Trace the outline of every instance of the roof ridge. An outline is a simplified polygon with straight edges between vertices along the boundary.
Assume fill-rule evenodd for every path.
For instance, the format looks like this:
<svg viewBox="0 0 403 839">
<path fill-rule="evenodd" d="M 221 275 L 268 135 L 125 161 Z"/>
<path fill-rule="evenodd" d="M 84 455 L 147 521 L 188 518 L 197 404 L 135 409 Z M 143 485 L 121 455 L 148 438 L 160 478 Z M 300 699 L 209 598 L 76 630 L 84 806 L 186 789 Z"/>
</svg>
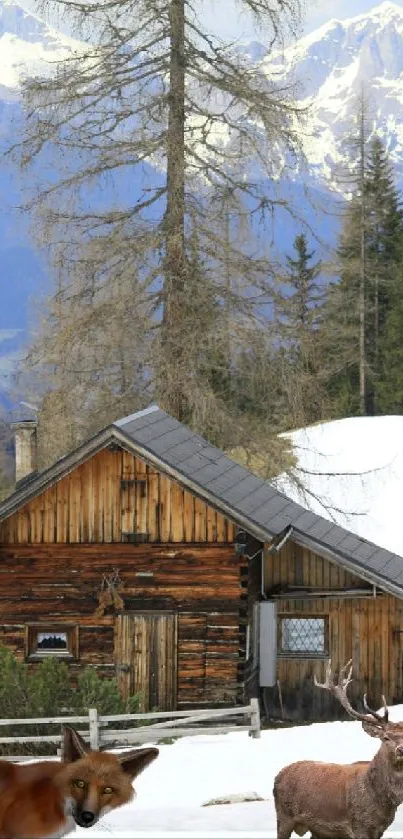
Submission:
<svg viewBox="0 0 403 839">
<path fill-rule="evenodd" d="M 159 410 L 161 410 L 158 405 L 153 404 L 147 408 L 141 410 L 118 420 L 115 421 L 111 424 L 117 427 L 121 427 L 141 417 Z"/>
</svg>

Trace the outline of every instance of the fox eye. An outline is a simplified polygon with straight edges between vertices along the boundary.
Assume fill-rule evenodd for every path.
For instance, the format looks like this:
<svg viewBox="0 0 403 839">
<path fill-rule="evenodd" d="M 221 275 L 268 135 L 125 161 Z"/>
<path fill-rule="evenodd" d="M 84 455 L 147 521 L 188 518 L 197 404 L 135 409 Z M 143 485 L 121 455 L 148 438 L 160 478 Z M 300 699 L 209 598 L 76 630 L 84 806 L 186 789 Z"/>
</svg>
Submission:
<svg viewBox="0 0 403 839">
<path fill-rule="evenodd" d="M 103 793 L 109 795 L 109 794 L 113 794 L 113 790 L 112 788 L 108 786 L 103 789 Z"/>
<path fill-rule="evenodd" d="M 81 789 L 85 787 L 85 783 L 83 780 L 79 779 L 75 779 L 74 782 L 73 782 L 76 787 L 81 788 Z"/>
</svg>

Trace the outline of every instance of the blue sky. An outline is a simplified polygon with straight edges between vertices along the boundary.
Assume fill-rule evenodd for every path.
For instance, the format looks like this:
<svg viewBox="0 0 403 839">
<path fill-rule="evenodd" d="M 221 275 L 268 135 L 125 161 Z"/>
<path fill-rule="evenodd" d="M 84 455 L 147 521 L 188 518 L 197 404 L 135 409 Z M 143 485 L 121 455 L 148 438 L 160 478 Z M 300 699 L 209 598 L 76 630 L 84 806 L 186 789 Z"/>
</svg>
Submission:
<svg viewBox="0 0 403 839">
<path fill-rule="evenodd" d="M 307 6 L 309 6 L 309 11 L 306 15 L 306 30 L 309 31 L 313 29 L 332 18 L 350 18 L 366 12 L 381 4 L 375 0 L 307 0 Z M 403 7 L 403 0 L 393 0 L 395 5 Z"/>
<path fill-rule="evenodd" d="M 195 0 L 195 6 L 198 10 L 201 18 L 211 31 L 225 38 L 232 39 L 251 40 L 255 39 L 264 41 L 264 34 L 255 32 L 251 19 L 241 12 L 242 0 Z M 338 0 L 301 0 L 305 5 L 306 9 L 303 22 L 303 32 L 309 32 L 332 18 L 348 18 L 363 13 L 380 4 L 381 0 Z M 21 0 L 22 5 L 37 12 L 37 0 Z M 391 0 L 397 5 L 403 7 L 403 0 Z"/>
<path fill-rule="evenodd" d="M 201 16 L 211 29 L 224 37 L 248 39 L 255 38 L 257 34 L 253 32 L 252 22 L 240 13 L 240 4 L 233 0 L 198 0 L 197 6 L 203 10 Z M 373 0 L 306 0 L 306 12 L 304 18 L 304 31 L 308 32 L 324 23 L 332 18 L 348 18 L 365 12 L 380 4 Z M 403 7 L 403 0 L 394 0 L 395 4 Z"/>
</svg>

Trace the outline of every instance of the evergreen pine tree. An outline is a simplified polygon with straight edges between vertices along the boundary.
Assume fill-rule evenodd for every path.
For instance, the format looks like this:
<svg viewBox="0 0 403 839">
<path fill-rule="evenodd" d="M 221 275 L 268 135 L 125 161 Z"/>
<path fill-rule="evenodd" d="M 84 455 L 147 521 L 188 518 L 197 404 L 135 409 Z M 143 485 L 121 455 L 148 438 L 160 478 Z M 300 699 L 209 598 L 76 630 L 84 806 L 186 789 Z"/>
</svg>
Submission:
<svg viewBox="0 0 403 839">
<path fill-rule="evenodd" d="M 389 383 L 394 364 L 388 351 L 391 335 L 397 324 L 397 313 L 403 288 L 401 271 L 399 267 L 403 228 L 398 194 L 395 186 L 393 170 L 388 159 L 387 154 L 379 138 L 374 138 L 368 163 L 367 186 L 369 214 L 367 240 L 368 264 L 370 280 L 368 292 L 368 304 L 369 316 L 367 334 L 368 356 L 370 368 L 373 372 L 374 412 L 388 412 L 395 403 L 395 394 Z"/>
<path fill-rule="evenodd" d="M 361 355 L 360 293 L 361 279 L 360 267 L 361 255 L 361 196 L 355 196 L 345 209 L 336 258 L 335 275 L 337 271 L 340 278 L 331 281 L 328 285 L 324 307 L 324 318 L 322 334 L 324 369 L 331 416 L 349 416 L 367 413 L 366 400 L 368 374 L 366 357 Z M 364 406 L 362 402 L 362 386 L 364 386 Z"/>
<path fill-rule="evenodd" d="M 393 173 L 387 154 L 379 138 L 375 137 L 370 143 L 364 162 L 364 178 L 362 187 L 350 201 L 345 213 L 338 250 L 339 282 L 331 284 L 328 290 L 326 306 L 326 362 L 329 372 L 329 394 L 333 402 L 333 410 L 336 415 L 375 414 L 386 408 L 385 374 L 387 327 L 396 299 L 396 289 L 402 233 L 402 220 Z"/>
<path fill-rule="evenodd" d="M 276 304 L 277 328 L 281 343 L 280 353 L 286 372 L 283 377 L 286 389 L 286 399 L 290 421 L 293 426 L 305 425 L 322 419 L 324 414 L 324 393 L 322 381 L 318 340 L 322 315 L 323 291 L 317 281 L 321 271 L 321 261 L 313 262 L 314 251 L 309 252 L 306 236 L 300 233 L 294 241 L 295 256 L 286 256 L 287 266 L 284 291 L 280 294 Z"/>
<path fill-rule="evenodd" d="M 385 414 L 403 414 L 403 296 L 402 292 L 403 284 L 403 257 L 395 276 L 395 287 L 396 299 L 392 296 L 393 303 L 386 318 L 382 342 L 382 376 L 378 384 L 379 400 L 379 412 Z M 396 291 L 400 285 L 400 294 Z"/>
</svg>

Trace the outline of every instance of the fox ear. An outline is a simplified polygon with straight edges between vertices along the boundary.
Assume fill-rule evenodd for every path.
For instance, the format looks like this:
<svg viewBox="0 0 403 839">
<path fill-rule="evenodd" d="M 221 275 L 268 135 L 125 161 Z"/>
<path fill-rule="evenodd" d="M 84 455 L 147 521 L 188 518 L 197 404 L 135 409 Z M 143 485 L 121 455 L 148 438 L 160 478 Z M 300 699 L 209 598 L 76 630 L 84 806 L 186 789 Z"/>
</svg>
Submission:
<svg viewBox="0 0 403 839">
<path fill-rule="evenodd" d="M 81 736 L 71 727 L 67 725 L 62 725 L 63 739 L 62 749 L 63 753 L 63 761 L 67 763 L 76 761 L 89 752 L 90 750 Z"/>
<path fill-rule="evenodd" d="M 125 755 L 119 756 L 119 761 L 124 771 L 131 776 L 132 780 L 139 775 L 147 768 L 147 766 L 155 760 L 159 754 L 159 750 L 154 747 L 148 748 L 138 749 Z"/>
</svg>

